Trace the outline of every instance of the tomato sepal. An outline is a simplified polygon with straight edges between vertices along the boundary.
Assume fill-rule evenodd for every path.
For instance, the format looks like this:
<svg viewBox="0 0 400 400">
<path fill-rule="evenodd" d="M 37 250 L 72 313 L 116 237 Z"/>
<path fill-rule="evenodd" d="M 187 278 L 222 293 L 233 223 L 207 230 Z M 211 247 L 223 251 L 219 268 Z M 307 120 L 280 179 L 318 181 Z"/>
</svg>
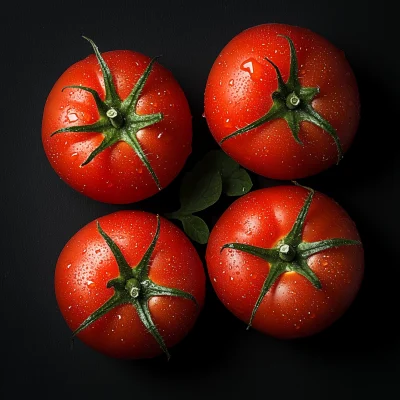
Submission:
<svg viewBox="0 0 400 400">
<path fill-rule="evenodd" d="M 278 119 L 284 119 L 287 123 L 292 133 L 293 137 L 298 144 L 303 146 L 304 144 L 299 137 L 300 127 L 301 122 L 309 122 L 319 127 L 329 134 L 334 141 L 338 153 L 337 164 L 343 157 L 343 149 L 336 131 L 329 122 L 322 117 L 312 106 L 312 102 L 319 93 L 319 88 L 315 87 L 302 87 L 298 78 L 298 66 L 296 50 L 292 40 L 287 35 L 277 35 L 285 38 L 288 42 L 290 47 L 290 74 L 286 84 L 278 67 L 272 60 L 265 58 L 272 66 L 275 70 L 277 76 L 278 86 L 277 90 L 272 95 L 273 104 L 270 109 L 266 114 L 255 121 L 239 129 L 223 138 L 219 143 L 221 145 L 227 140 L 247 132 L 260 126 L 268 122 Z"/>
<path fill-rule="evenodd" d="M 309 191 L 309 193 L 289 233 L 282 239 L 277 244 L 274 248 L 263 248 L 241 243 L 227 243 L 222 246 L 220 252 L 227 248 L 244 252 L 260 258 L 269 263 L 269 271 L 266 277 L 257 300 L 253 308 L 247 329 L 251 328 L 252 322 L 261 303 L 267 293 L 284 272 L 295 272 L 304 277 L 309 281 L 316 290 L 322 290 L 322 285 L 318 277 L 310 267 L 307 260 L 311 256 L 322 251 L 333 248 L 352 245 L 357 246 L 361 245 L 361 241 L 339 238 L 335 238 L 314 242 L 304 242 L 302 239 L 303 231 L 306 219 L 314 194 L 314 190 L 294 182 L 296 185 L 301 186 Z"/>
<path fill-rule="evenodd" d="M 158 285 L 149 278 L 150 261 L 158 239 L 160 230 L 160 219 L 157 214 L 157 224 L 156 231 L 152 240 L 145 253 L 139 263 L 133 268 L 129 265 L 117 244 L 108 236 L 97 221 L 97 230 L 107 244 L 114 256 L 118 266 L 119 276 L 108 281 L 107 288 L 114 288 L 114 295 L 102 305 L 84 320 L 72 334 L 72 339 L 80 332 L 107 313 L 116 307 L 126 304 L 131 304 L 136 310 L 141 321 L 157 342 L 169 360 L 170 356 L 167 346 L 152 319 L 148 303 L 150 298 L 156 296 L 165 296 L 180 297 L 194 302 L 197 308 L 198 304 L 194 296 L 182 290 Z"/>
<path fill-rule="evenodd" d="M 139 131 L 155 124 L 163 120 L 163 114 L 159 113 L 140 115 L 136 113 L 136 108 L 141 94 L 145 84 L 151 72 L 154 62 L 160 57 L 155 57 L 151 60 L 126 99 L 122 100 L 117 93 L 109 67 L 99 52 L 98 48 L 92 40 L 84 36 L 82 37 L 89 41 L 94 51 L 102 72 L 105 89 L 105 97 L 104 102 L 93 88 L 77 85 L 70 85 L 63 88 L 63 92 L 66 88 L 72 88 L 89 92 L 93 97 L 100 117 L 98 121 L 92 124 L 67 127 L 54 132 L 49 136 L 62 133 L 102 133 L 104 138 L 100 145 L 95 149 L 91 153 L 88 157 L 81 165 L 82 167 L 88 164 L 99 154 L 107 148 L 115 144 L 120 141 L 126 142 L 138 156 L 149 172 L 159 190 L 163 189 L 160 182 L 136 136 Z"/>
</svg>

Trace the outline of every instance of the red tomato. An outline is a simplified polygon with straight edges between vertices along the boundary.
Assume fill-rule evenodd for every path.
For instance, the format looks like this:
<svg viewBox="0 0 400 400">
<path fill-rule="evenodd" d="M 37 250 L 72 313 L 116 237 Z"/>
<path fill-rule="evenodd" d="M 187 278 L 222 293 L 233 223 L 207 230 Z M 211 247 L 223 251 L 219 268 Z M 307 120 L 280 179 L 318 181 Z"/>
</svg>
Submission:
<svg viewBox="0 0 400 400">
<path fill-rule="evenodd" d="M 153 195 L 166 186 L 178 175 L 191 151 L 192 131 L 191 115 L 187 100 L 181 88 L 170 72 L 156 62 L 150 62 L 150 58 L 140 53 L 126 50 L 112 51 L 100 54 L 94 43 L 90 41 L 96 53 L 68 68 L 57 81 L 51 91 L 45 104 L 42 126 L 42 139 L 45 152 L 56 173 L 72 187 L 90 198 L 107 203 L 129 203 L 141 200 Z"/>
<path fill-rule="evenodd" d="M 254 191 L 235 201 L 222 215 L 212 230 L 207 246 L 206 259 L 210 280 L 220 300 L 234 315 L 265 334 L 286 339 L 312 335 L 328 327 L 346 311 L 356 296 L 362 281 L 364 266 L 363 251 L 355 224 L 341 207 L 330 198 L 320 193 L 313 195 L 303 187 L 287 186 L 278 186 Z"/>
<path fill-rule="evenodd" d="M 256 173 L 274 179 L 296 179 L 313 175 L 326 169 L 340 160 L 351 144 L 359 124 L 359 94 L 356 79 L 344 53 L 318 34 L 304 28 L 282 24 L 264 24 L 245 30 L 232 39 L 223 49 L 212 66 L 205 88 L 205 116 L 211 133 L 226 153 L 243 166 Z"/>
<path fill-rule="evenodd" d="M 112 357 L 130 359 L 154 357 L 163 351 L 169 356 L 168 349 L 183 339 L 192 328 L 204 304 L 205 290 L 205 273 L 200 259 L 194 247 L 187 237 L 177 227 L 167 220 L 150 213 L 137 211 L 119 211 L 100 218 L 86 225 L 71 238 L 63 249 L 57 262 L 55 273 L 55 287 L 56 297 L 60 310 L 68 325 L 84 343 L 98 351 Z"/>
</svg>

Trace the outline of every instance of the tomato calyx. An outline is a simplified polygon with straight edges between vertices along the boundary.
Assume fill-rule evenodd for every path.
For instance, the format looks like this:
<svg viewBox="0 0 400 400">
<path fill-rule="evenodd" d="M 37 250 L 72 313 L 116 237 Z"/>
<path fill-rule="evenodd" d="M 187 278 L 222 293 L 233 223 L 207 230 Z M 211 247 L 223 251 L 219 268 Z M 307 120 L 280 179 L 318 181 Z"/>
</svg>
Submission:
<svg viewBox="0 0 400 400">
<path fill-rule="evenodd" d="M 63 90 L 68 88 L 82 90 L 90 93 L 93 97 L 97 107 L 100 117 L 98 121 L 92 124 L 72 126 L 59 129 L 51 134 L 51 136 L 62 133 L 100 133 L 104 135 L 104 138 L 100 145 L 91 153 L 81 166 L 85 166 L 95 158 L 102 151 L 120 141 L 124 141 L 133 149 L 147 169 L 152 177 L 159 190 L 163 189 L 158 178 L 154 171 L 137 138 L 137 134 L 140 130 L 160 122 L 163 118 L 162 113 L 142 115 L 136 113 L 136 108 L 141 94 L 145 84 L 151 72 L 154 63 L 158 57 L 152 59 L 126 99 L 122 100 L 117 93 L 110 70 L 100 53 L 97 47 L 91 39 L 84 37 L 91 44 L 102 71 L 105 88 L 105 97 L 104 102 L 100 97 L 97 91 L 91 88 L 78 85 L 72 85 L 64 87 Z"/>
<path fill-rule="evenodd" d="M 126 304 L 131 304 L 136 310 L 141 321 L 152 335 L 169 359 L 170 355 L 167 347 L 162 337 L 152 319 L 148 303 L 150 298 L 154 296 L 169 296 L 185 298 L 194 302 L 197 307 L 197 302 L 194 296 L 186 292 L 179 289 L 161 286 L 152 281 L 149 277 L 150 261 L 158 239 L 160 230 L 160 219 L 157 214 L 157 226 L 156 231 L 152 240 L 142 259 L 135 267 L 131 267 L 127 262 L 120 249 L 114 241 L 104 232 L 99 223 L 97 223 L 97 227 L 98 231 L 105 241 L 112 252 L 117 262 L 119 270 L 119 276 L 110 280 L 107 284 L 107 288 L 114 288 L 114 295 L 83 321 L 79 327 L 73 333 L 73 337 L 104 315 L 116 307 Z"/>
<path fill-rule="evenodd" d="M 304 204 L 298 215 L 290 232 L 282 239 L 277 244 L 274 248 L 263 248 L 241 243 L 229 243 L 222 246 L 221 252 L 225 249 L 231 249 L 241 251 L 253 255 L 262 259 L 269 263 L 270 269 L 262 287 L 260 294 L 253 309 L 247 328 L 248 330 L 251 326 L 255 315 L 262 301 L 267 293 L 283 273 L 288 272 L 296 272 L 304 277 L 318 290 L 323 289 L 319 279 L 309 266 L 307 261 L 310 256 L 325 250 L 342 246 L 357 245 L 361 245 L 361 241 L 339 238 L 333 238 L 315 242 L 307 242 L 303 241 L 302 236 L 307 214 L 314 195 L 314 189 L 306 188 L 309 192 Z"/>
<path fill-rule="evenodd" d="M 293 42 L 288 36 L 282 35 L 277 35 L 283 37 L 288 41 L 290 48 L 290 73 L 287 82 L 285 83 L 278 67 L 269 59 L 265 58 L 273 67 L 276 71 L 278 83 L 278 89 L 272 94 L 273 104 L 270 109 L 264 116 L 242 128 L 239 129 L 222 139 L 219 143 L 221 145 L 227 140 L 247 132 L 260 126 L 268 122 L 278 119 L 284 119 L 287 123 L 291 131 L 296 142 L 300 145 L 304 145 L 299 136 L 301 121 L 309 122 L 321 128 L 329 134 L 334 140 L 337 150 L 338 155 L 337 164 L 342 159 L 343 155 L 342 147 L 336 131 L 329 122 L 322 117 L 312 106 L 312 101 L 319 93 L 319 87 L 302 87 L 298 77 L 298 64 L 296 52 Z"/>
</svg>

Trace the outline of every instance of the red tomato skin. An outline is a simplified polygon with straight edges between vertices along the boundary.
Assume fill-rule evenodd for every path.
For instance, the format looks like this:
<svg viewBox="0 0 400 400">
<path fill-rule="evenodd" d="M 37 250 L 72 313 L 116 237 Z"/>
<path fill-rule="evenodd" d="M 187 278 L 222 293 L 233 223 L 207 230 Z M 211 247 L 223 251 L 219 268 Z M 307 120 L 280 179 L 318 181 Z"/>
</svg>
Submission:
<svg viewBox="0 0 400 400">
<path fill-rule="evenodd" d="M 100 118 L 92 94 L 76 89 L 62 89 L 69 85 L 82 85 L 96 90 L 104 101 L 105 94 L 104 81 L 100 67 L 95 56 L 91 55 L 69 67 L 59 78 L 49 93 L 44 109 L 42 124 L 42 140 L 45 152 L 52 167 L 61 178 L 74 189 L 91 198 L 106 203 L 125 204 L 139 201 L 155 194 L 159 191 L 149 172 L 131 147 L 126 142 L 119 142 L 101 153 L 85 166 L 80 166 L 105 137 L 100 133 L 61 133 L 51 137 L 52 133 L 61 128 L 76 125 L 85 125 L 94 123 Z M 144 87 L 136 110 L 138 114 L 149 114 L 161 112 L 164 117 L 162 121 L 138 132 L 137 137 L 145 153 L 163 188 L 167 186 L 180 172 L 191 152 L 192 132 L 192 117 L 185 94 L 171 73 L 156 62 Z M 125 50 L 101 53 L 111 71 L 118 95 L 123 99 L 127 97 L 151 60 L 141 53 Z"/>
<path fill-rule="evenodd" d="M 269 263 L 257 257 L 240 251 L 229 249 L 219 252 L 225 243 L 238 242 L 266 248 L 271 248 L 290 231 L 307 195 L 306 189 L 292 186 L 278 186 L 270 188 L 256 190 L 238 199 L 225 211 L 211 231 L 206 253 L 206 262 L 210 279 L 219 300 L 237 317 L 248 324 L 253 309 L 269 271 Z M 342 316 L 353 301 L 361 285 L 364 272 L 364 258 L 362 246 L 344 246 L 339 248 L 325 250 L 310 257 L 307 262 L 322 283 L 322 289 L 318 290 L 304 277 L 294 272 L 286 272 L 276 281 L 264 298 L 254 318 L 252 327 L 264 333 L 282 339 L 291 339 L 313 335 L 325 329 Z M 343 208 L 330 198 L 320 193 L 316 193 L 311 204 L 306 220 L 303 235 L 303 241 L 312 242 L 334 237 L 361 240 L 355 225 Z"/>
<path fill-rule="evenodd" d="M 55 294 L 61 313 L 73 332 L 84 320 L 113 295 L 114 289 L 106 287 L 108 281 L 119 276 L 117 263 L 111 251 L 97 229 L 96 220 L 120 248 L 129 265 L 136 266 L 144 255 L 155 233 L 157 223 L 155 214 L 138 211 L 118 211 L 91 222 L 78 231 L 68 242 L 63 249 L 57 261 L 55 273 Z M 204 304 L 205 292 L 205 272 L 200 259 L 194 247 L 186 236 L 175 225 L 161 217 L 161 224 L 159 237 L 152 258 L 149 277 L 157 284 L 180 289 L 192 294 L 198 302 L 198 307 L 190 300 L 174 297 L 152 297 L 149 301 L 150 311 L 154 322 L 168 347 L 172 347 L 183 339 L 193 327 Z M 161 348 L 151 334 L 145 328 L 133 306 L 126 304 L 113 309 L 78 334 L 79 339 L 95 350 L 112 357 L 127 359 L 152 358 L 162 353 Z"/>
<path fill-rule="evenodd" d="M 345 153 L 349 149 L 358 128 L 360 115 L 359 92 L 355 76 L 343 52 L 324 38 L 310 30 L 300 27 L 273 23 L 259 25 L 248 29 L 238 34 L 224 47 L 211 68 L 205 88 L 205 116 L 211 133 L 218 143 L 228 135 L 265 115 L 272 106 L 272 93 L 278 89 L 276 73 L 272 66 L 265 58 L 272 60 L 279 68 L 285 83 L 289 77 L 290 53 L 288 41 L 279 35 L 289 36 L 294 43 L 298 59 L 299 76 L 300 84 L 304 87 L 316 87 L 321 90 L 312 102 L 313 108 L 335 128 Z M 317 174 L 336 163 L 338 158 L 337 148 L 331 136 L 320 128 L 308 122 L 302 122 L 299 135 L 305 146 L 296 143 L 286 121 L 282 119 L 277 119 L 222 143 L 223 150 L 244 167 L 262 176 L 282 180 L 298 179 Z"/>
</svg>

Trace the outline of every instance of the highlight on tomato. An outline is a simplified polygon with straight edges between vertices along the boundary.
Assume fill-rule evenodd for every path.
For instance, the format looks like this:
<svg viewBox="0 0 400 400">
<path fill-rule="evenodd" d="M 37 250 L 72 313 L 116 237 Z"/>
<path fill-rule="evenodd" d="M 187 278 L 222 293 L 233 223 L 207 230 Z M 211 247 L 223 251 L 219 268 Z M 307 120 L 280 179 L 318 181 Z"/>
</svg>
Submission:
<svg viewBox="0 0 400 400">
<path fill-rule="evenodd" d="M 128 50 L 115 50 L 101 54 L 92 40 L 86 38 L 92 47 L 95 54 L 70 66 L 58 79 L 48 95 L 44 109 L 42 124 L 42 140 L 45 153 L 52 167 L 61 178 L 74 189 L 91 198 L 106 203 L 126 204 L 139 201 L 154 195 L 164 188 L 179 174 L 191 152 L 192 132 L 192 117 L 185 94 L 171 73 L 157 62 L 156 58 L 151 59 L 140 53 Z"/>
<path fill-rule="evenodd" d="M 343 315 L 355 299 L 362 282 L 364 270 L 363 248 L 355 223 L 341 206 L 327 196 L 304 187 L 284 185 L 253 191 L 238 199 L 224 212 L 211 231 L 206 253 L 206 262 L 211 283 L 218 297 L 228 310 L 248 325 L 267 335 L 283 339 L 290 339 L 314 335 L 329 327 Z"/>
<path fill-rule="evenodd" d="M 129 359 L 149 358 L 157 356 L 164 352 L 170 358 L 169 349 L 181 341 L 193 327 L 204 304 L 205 290 L 205 272 L 201 261 L 194 247 L 185 234 L 169 221 L 152 213 L 137 211 L 119 211 L 92 221 L 78 231 L 68 242 L 60 253 L 55 269 L 55 294 L 62 315 L 75 336 L 92 348 L 110 357 Z"/>
<path fill-rule="evenodd" d="M 252 27 L 241 32 L 225 45 L 212 66 L 206 83 L 204 101 L 204 115 L 212 135 L 226 153 L 244 167 L 262 176 L 275 179 L 293 180 L 314 175 L 339 162 L 352 143 L 358 128 L 360 113 L 359 91 L 354 73 L 343 52 L 322 36 L 308 29 L 284 24 L 269 23 Z"/>
</svg>

